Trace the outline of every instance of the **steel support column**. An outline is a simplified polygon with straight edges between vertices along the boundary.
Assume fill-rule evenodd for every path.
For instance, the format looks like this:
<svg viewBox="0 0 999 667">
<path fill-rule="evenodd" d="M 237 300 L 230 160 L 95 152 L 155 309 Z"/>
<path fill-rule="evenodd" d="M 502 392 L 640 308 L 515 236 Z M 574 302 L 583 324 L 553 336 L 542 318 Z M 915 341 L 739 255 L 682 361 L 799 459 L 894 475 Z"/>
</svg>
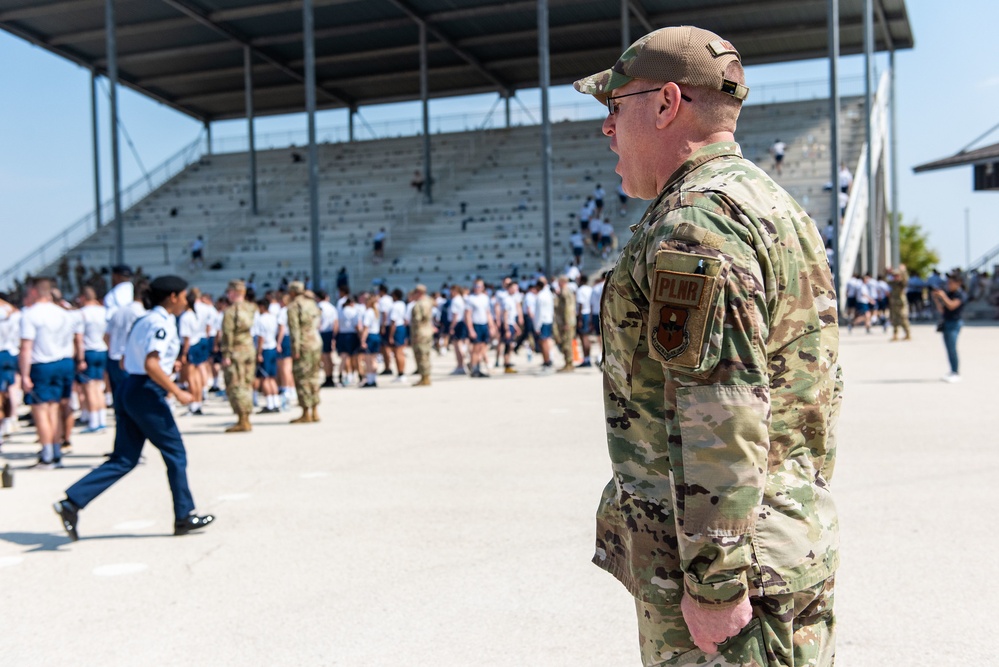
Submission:
<svg viewBox="0 0 999 667">
<path fill-rule="evenodd" d="M 99 230 L 101 225 L 101 198 L 99 157 L 98 108 L 97 88 L 98 84 L 96 70 L 91 70 L 91 107 L 92 121 L 91 125 L 92 133 L 92 146 L 94 177 L 95 231 Z"/>
<path fill-rule="evenodd" d="M 889 101 L 890 107 L 890 149 L 891 205 L 891 227 L 892 265 L 896 267 L 901 264 L 900 247 L 900 230 L 901 210 L 899 205 L 897 159 L 896 85 L 895 68 L 895 52 L 893 48 L 889 55 L 890 79 L 890 97 Z"/>
<path fill-rule="evenodd" d="M 357 106 L 349 106 L 348 109 L 348 141 L 352 143 L 355 139 L 354 122 L 357 111 Z"/>
<path fill-rule="evenodd" d="M 553 276 L 552 239 L 552 159 L 551 128 L 549 108 L 550 67 L 549 56 L 549 16 L 547 0 L 538 0 L 537 6 L 538 12 L 539 83 L 541 100 L 541 155 L 544 239 L 544 269 L 547 276 Z"/>
<path fill-rule="evenodd" d="M 839 21 L 839 0 L 828 0 L 828 32 L 830 95 L 830 149 L 832 193 L 832 205 L 831 212 L 833 223 L 833 236 L 832 243 L 834 251 L 832 268 L 836 295 L 840 295 L 842 282 L 841 267 L 843 259 L 840 248 L 841 217 L 839 199 L 840 190 L 839 177 L 841 157 L 839 132 L 840 124 L 840 101 L 838 81 L 838 64 L 840 48 Z"/>
<path fill-rule="evenodd" d="M 627 50 L 631 43 L 630 30 L 630 17 L 629 0 L 621 0 L 621 31 L 622 53 Z"/>
<path fill-rule="evenodd" d="M 203 120 L 203 126 L 205 131 L 206 139 L 206 150 L 207 154 L 212 155 L 213 145 L 212 132 L 210 120 Z"/>
<path fill-rule="evenodd" d="M 512 94 L 508 91 L 505 95 L 504 99 L 505 105 L 505 125 L 508 130 L 511 126 L 511 100 Z"/>
<path fill-rule="evenodd" d="M 865 0 L 863 25 L 864 31 L 865 75 L 865 108 L 867 120 L 866 128 L 867 146 L 867 155 L 868 229 L 868 272 L 876 278 L 880 265 L 878 258 L 880 236 L 876 219 L 877 215 L 876 176 L 873 172 L 873 145 L 874 123 L 873 115 L 874 57 L 874 17 L 873 0 Z"/>
<path fill-rule="evenodd" d="M 115 263 L 124 264 L 124 236 L 120 181 L 120 158 L 118 138 L 118 119 L 117 96 L 118 73 L 116 47 L 116 32 L 114 0 L 105 0 L 105 25 L 108 72 L 111 139 L 112 183 L 114 207 L 115 241 Z"/>
<path fill-rule="evenodd" d="M 316 142 L 316 83 L 313 0 L 303 0 L 303 27 L 306 111 L 308 119 L 308 175 L 311 259 L 311 274 L 313 288 L 318 289 L 323 285 L 321 269 L 320 252 L 318 185 L 318 158 Z"/>
<path fill-rule="evenodd" d="M 252 52 L 249 46 L 244 46 L 244 73 L 245 103 L 248 127 L 249 178 L 251 211 L 254 216 L 258 214 L 257 170 L 256 165 L 253 97 L 252 60 Z"/>
<path fill-rule="evenodd" d="M 423 153 L 423 187 L 424 199 L 427 204 L 433 204 L 432 189 L 431 153 L 430 138 L 429 107 L 428 55 L 427 32 L 424 22 L 419 25 L 420 72 L 420 93 L 422 113 Z"/>
</svg>

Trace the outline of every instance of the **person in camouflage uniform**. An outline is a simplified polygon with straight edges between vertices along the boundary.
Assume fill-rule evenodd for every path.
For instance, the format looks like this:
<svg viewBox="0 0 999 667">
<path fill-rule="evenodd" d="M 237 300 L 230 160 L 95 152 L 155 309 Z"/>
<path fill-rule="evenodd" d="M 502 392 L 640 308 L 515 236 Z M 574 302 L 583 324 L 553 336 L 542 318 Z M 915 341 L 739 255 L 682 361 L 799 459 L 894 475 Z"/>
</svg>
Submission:
<svg viewBox="0 0 999 667">
<path fill-rule="evenodd" d="M 733 135 L 746 88 L 739 54 L 732 44 L 705 30 L 687 26 L 659 29 L 635 42 L 609 70 L 575 82 L 576 89 L 609 105 L 603 130 L 619 160 L 616 170 L 628 195 L 652 201 L 605 283 L 601 313 L 606 430 L 613 472 L 598 509 L 595 563 L 616 576 L 635 597 L 644 665 L 830 666 L 834 655 L 833 581 L 838 562 L 838 521 L 829 486 L 835 459 L 835 426 L 843 392 L 838 355 L 837 301 L 821 235 L 801 207 L 760 168 L 743 158 Z"/>
<path fill-rule="evenodd" d="M 236 424 L 226 429 L 226 432 L 247 432 L 253 430 L 248 416 L 252 413 L 252 390 L 256 367 L 256 353 L 251 332 L 257 310 L 256 305 L 245 300 L 246 290 L 245 283 L 239 280 L 230 282 L 227 289 L 227 296 L 231 304 L 224 312 L 218 346 L 222 361 L 227 397 L 238 420 Z"/>
<path fill-rule="evenodd" d="M 322 344 L 319 328 L 321 312 L 314 299 L 306 295 L 303 282 L 293 281 L 288 287 L 289 294 L 292 299 L 287 308 L 288 327 L 291 340 L 292 370 L 299 404 L 303 410 L 303 414 L 291 423 L 307 423 L 319 421 L 317 407 L 319 403 L 319 370 L 321 358 Z"/>
<path fill-rule="evenodd" d="M 555 320 L 553 330 L 553 335 L 565 360 L 565 365 L 557 372 L 570 372 L 575 370 L 573 350 L 573 343 L 576 332 L 577 320 L 575 295 L 569 287 L 569 282 L 566 276 L 558 277 L 559 292 L 555 301 Z"/>
<path fill-rule="evenodd" d="M 411 345 L 417 365 L 417 371 L 422 379 L 413 386 L 431 386 L 431 352 L 435 330 L 433 320 L 433 313 L 434 303 L 427 294 L 426 287 L 421 284 L 415 287 L 413 294 L 414 304 L 411 315 L 410 334 Z"/>
<path fill-rule="evenodd" d="M 899 328 L 903 329 L 905 336 L 904 340 L 911 340 L 911 336 L 907 295 L 907 289 L 909 277 L 905 264 L 900 264 L 897 268 L 888 270 L 891 289 L 889 298 L 890 318 L 893 329 L 892 342 L 899 340 Z"/>
</svg>

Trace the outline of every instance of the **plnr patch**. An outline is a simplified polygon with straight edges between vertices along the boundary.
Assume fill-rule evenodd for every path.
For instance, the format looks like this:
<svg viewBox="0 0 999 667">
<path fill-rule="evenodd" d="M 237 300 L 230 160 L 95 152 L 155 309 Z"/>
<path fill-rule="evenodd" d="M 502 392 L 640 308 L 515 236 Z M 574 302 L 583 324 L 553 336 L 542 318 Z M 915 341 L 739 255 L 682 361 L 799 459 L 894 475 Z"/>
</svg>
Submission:
<svg viewBox="0 0 999 667">
<path fill-rule="evenodd" d="M 659 253 L 654 279 L 650 319 L 649 338 L 654 357 L 659 357 L 660 361 L 692 369 L 698 367 L 702 359 L 703 349 L 720 262 L 715 258 L 672 252 Z M 691 269 L 696 272 L 672 270 L 675 268 Z"/>
</svg>

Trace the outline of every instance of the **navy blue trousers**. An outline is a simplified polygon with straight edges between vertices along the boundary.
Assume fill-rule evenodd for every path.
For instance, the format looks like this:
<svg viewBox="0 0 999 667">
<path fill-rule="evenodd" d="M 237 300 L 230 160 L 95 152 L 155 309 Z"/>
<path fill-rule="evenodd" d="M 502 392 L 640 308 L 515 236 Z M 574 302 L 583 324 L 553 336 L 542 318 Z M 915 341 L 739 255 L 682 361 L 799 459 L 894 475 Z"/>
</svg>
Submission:
<svg viewBox="0 0 999 667">
<path fill-rule="evenodd" d="M 67 498 L 82 508 L 129 472 L 138 464 L 142 449 L 147 439 L 159 449 L 166 465 L 168 482 L 173 496 L 174 512 L 177 519 L 187 518 L 195 509 L 186 474 L 186 451 L 171 410 L 165 399 L 167 392 L 145 375 L 128 375 L 115 397 L 117 426 L 113 453 L 110 458 L 67 490 Z"/>
<path fill-rule="evenodd" d="M 128 376 L 128 375 L 120 366 L 121 360 L 116 360 L 108 358 L 107 369 L 112 396 L 114 400 L 115 414 L 119 413 L 118 406 L 118 393 Z"/>
</svg>

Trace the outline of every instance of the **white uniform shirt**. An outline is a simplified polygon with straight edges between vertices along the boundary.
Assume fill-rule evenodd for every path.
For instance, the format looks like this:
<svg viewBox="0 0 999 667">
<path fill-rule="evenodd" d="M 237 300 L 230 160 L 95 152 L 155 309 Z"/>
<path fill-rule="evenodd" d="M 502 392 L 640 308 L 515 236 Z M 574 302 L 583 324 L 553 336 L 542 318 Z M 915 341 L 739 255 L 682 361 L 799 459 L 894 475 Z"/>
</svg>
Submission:
<svg viewBox="0 0 999 667">
<path fill-rule="evenodd" d="M 104 297 L 104 305 L 107 309 L 107 315 L 109 319 L 116 311 L 134 301 L 134 287 L 132 281 L 125 281 L 113 287 Z"/>
<path fill-rule="evenodd" d="M 375 309 L 366 307 L 361 317 L 361 324 L 368 333 L 370 335 L 379 335 L 380 317 Z"/>
<path fill-rule="evenodd" d="M 287 307 L 281 306 L 276 316 L 277 322 L 280 327 L 283 327 L 283 336 L 290 336 L 290 331 L 288 327 Z"/>
<path fill-rule="evenodd" d="M 124 370 L 131 375 L 146 375 L 145 362 L 148 355 L 154 352 L 159 352 L 159 366 L 168 375 L 173 375 L 173 367 L 181 349 L 181 343 L 176 324 L 176 318 L 172 316 L 161 306 L 156 306 L 144 316 L 136 320 L 128 337 L 124 359 Z"/>
<path fill-rule="evenodd" d="M 452 297 L 449 313 L 450 315 L 450 322 L 453 324 L 464 321 L 464 315 L 466 306 L 465 303 L 465 299 L 461 296 L 456 295 Z"/>
<path fill-rule="evenodd" d="M 574 231 L 570 237 L 570 243 L 574 249 L 575 248 L 582 249 L 584 246 L 584 240 L 582 234 L 578 231 Z"/>
<path fill-rule="evenodd" d="M 251 335 L 259 337 L 262 342 L 262 350 L 275 350 L 277 346 L 278 323 L 276 316 L 268 311 L 264 313 L 257 313 L 251 328 Z"/>
<path fill-rule="evenodd" d="M 147 312 L 142 303 L 134 301 L 115 312 L 109 321 L 107 331 L 109 339 L 108 352 L 109 359 L 116 360 L 121 360 L 124 356 L 129 333 L 136 320 Z"/>
<path fill-rule="evenodd" d="M 523 301 L 523 305 L 525 312 L 525 314 L 530 316 L 532 320 L 536 320 L 537 310 L 537 294 L 533 292 L 529 291 L 524 294 Z"/>
<path fill-rule="evenodd" d="M 605 283 L 602 281 L 593 286 L 590 302 L 591 308 L 591 314 L 599 317 L 601 309 L 601 300 Z"/>
<path fill-rule="evenodd" d="M 199 343 L 204 336 L 204 330 L 200 325 L 200 321 L 196 312 L 189 309 L 183 312 L 179 318 L 178 326 L 179 330 L 179 334 L 181 338 L 189 338 L 189 346 L 193 346 Z"/>
<path fill-rule="evenodd" d="M 328 300 L 324 300 L 317 303 L 321 313 L 319 331 L 321 332 L 332 332 L 334 325 L 338 320 L 338 313 L 336 308 Z"/>
<path fill-rule="evenodd" d="M 548 324 L 554 324 L 554 295 L 548 285 L 544 289 L 540 290 L 537 296 L 537 316 L 534 323 L 536 332 L 540 332 L 542 326 Z"/>
<path fill-rule="evenodd" d="M 390 312 L 394 301 L 392 296 L 386 294 L 379 297 L 377 304 L 380 315 L 381 323 L 384 326 L 390 324 Z"/>
<path fill-rule="evenodd" d="M 412 313 L 416 303 L 415 301 L 411 301 L 406 304 L 405 311 L 405 322 L 408 327 L 411 323 L 412 319 Z"/>
<path fill-rule="evenodd" d="M 77 311 L 78 321 L 77 333 L 83 334 L 84 351 L 107 351 L 108 347 L 105 342 L 104 336 L 108 326 L 106 308 L 98 305 L 84 307 Z"/>
<path fill-rule="evenodd" d="M 361 307 L 356 304 L 350 304 L 343 307 L 340 314 L 340 333 L 348 334 L 357 333 L 361 315 Z"/>
<path fill-rule="evenodd" d="M 0 311 L 0 351 L 4 351 L 14 356 L 19 355 L 20 341 L 21 340 L 20 333 L 21 311 L 4 309 Z"/>
<path fill-rule="evenodd" d="M 592 300 L 593 287 L 587 284 L 579 286 L 576 293 L 576 298 L 578 309 L 580 315 L 590 315 L 592 311 L 591 298 Z"/>
<path fill-rule="evenodd" d="M 489 321 L 490 300 L 488 294 L 482 293 L 480 294 L 472 294 L 467 297 L 467 306 L 471 313 L 471 321 L 473 325 L 487 325 Z"/>
<path fill-rule="evenodd" d="M 595 234 L 599 235 L 601 233 L 603 222 L 600 218 L 595 217 L 589 221 L 588 230 L 591 236 Z"/>
<path fill-rule="evenodd" d="M 393 324 L 398 327 L 405 325 L 407 320 L 406 315 L 406 303 L 400 300 L 392 303 L 389 311 L 388 318 L 389 323 Z"/>
<path fill-rule="evenodd" d="M 270 313 L 276 316 L 279 314 L 282 308 L 281 304 L 275 301 L 269 304 L 268 309 Z"/>
<path fill-rule="evenodd" d="M 25 340 L 33 340 L 31 364 L 49 363 L 74 357 L 73 339 L 76 328 L 76 316 L 50 302 L 42 302 L 25 309 L 22 313 L 20 337 Z"/>
<path fill-rule="evenodd" d="M 507 292 L 503 291 L 497 293 L 497 298 L 502 314 L 502 320 L 505 326 L 513 325 L 517 323 L 517 314 L 515 297 Z"/>
<path fill-rule="evenodd" d="M 612 237 L 614 232 L 614 225 L 607 221 L 604 221 L 601 227 L 601 236 L 607 238 Z"/>
</svg>

